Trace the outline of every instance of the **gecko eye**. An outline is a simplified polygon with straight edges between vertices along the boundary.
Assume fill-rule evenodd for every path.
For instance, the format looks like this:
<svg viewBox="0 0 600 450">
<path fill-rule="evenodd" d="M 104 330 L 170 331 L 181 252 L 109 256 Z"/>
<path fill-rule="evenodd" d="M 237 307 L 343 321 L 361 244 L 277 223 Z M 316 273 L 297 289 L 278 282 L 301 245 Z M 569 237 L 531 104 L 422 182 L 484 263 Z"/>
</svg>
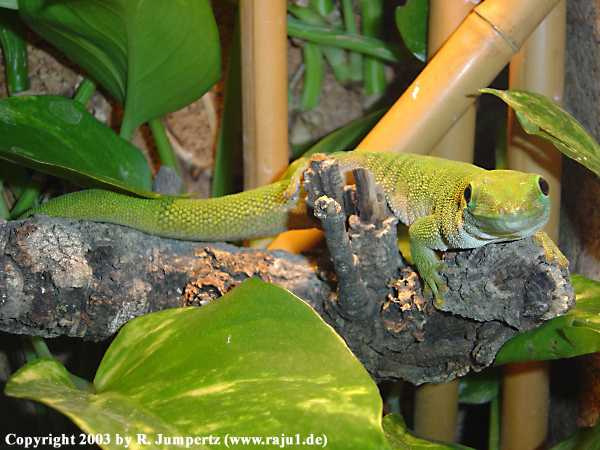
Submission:
<svg viewBox="0 0 600 450">
<path fill-rule="evenodd" d="M 463 194 L 464 196 L 464 198 L 467 204 L 470 202 L 471 198 L 472 190 L 471 185 L 468 185 L 465 189 Z"/>
<path fill-rule="evenodd" d="M 549 185 L 548 183 L 544 178 L 540 177 L 539 176 L 538 183 L 540 190 L 544 196 L 548 196 L 549 192 Z"/>
</svg>

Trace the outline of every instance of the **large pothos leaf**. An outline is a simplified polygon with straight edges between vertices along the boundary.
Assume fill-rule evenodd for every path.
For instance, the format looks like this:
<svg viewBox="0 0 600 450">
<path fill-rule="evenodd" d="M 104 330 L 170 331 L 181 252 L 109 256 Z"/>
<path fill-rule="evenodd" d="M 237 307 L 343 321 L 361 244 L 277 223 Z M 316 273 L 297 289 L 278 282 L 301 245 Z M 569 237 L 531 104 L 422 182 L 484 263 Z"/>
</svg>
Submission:
<svg viewBox="0 0 600 450">
<path fill-rule="evenodd" d="M 473 450 L 472 448 L 456 444 L 437 443 L 419 438 L 411 434 L 407 428 L 403 418 L 397 414 L 389 414 L 384 417 L 383 422 L 383 427 L 387 438 L 393 450 Z"/>
<path fill-rule="evenodd" d="M 100 184 L 146 196 L 156 196 L 151 190 L 151 175 L 147 162 L 139 150 L 127 141 L 116 135 L 113 130 L 98 121 L 78 102 L 59 96 L 21 96 L 6 98 L 0 101 L 0 158 L 85 185 Z"/>
<path fill-rule="evenodd" d="M 24 366 L 7 382 L 7 395 L 37 400 L 61 411 L 86 432 L 135 437 L 137 433 L 144 433 L 150 443 L 160 433 L 169 436 L 219 436 L 222 444 L 209 448 L 224 448 L 224 436 L 295 436 L 327 439 L 326 449 L 389 449 L 381 427 L 381 400 L 375 384 L 338 335 L 307 305 L 288 291 L 257 280 L 249 280 L 219 300 L 205 307 L 166 310 L 134 319 L 123 327 L 103 358 L 94 380 L 94 393 L 79 390 L 72 384 L 66 371 L 58 362 L 45 360 Z M 102 447 L 109 449 L 123 448 L 113 442 Z M 143 448 L 174 448 L 168 445 L 151 445 Z"/>
<path fill-rule="evenodd" d="M 19 9 L 21 16 L 27 24 L 83 68 L 115 98 L 125 105 L 122 135 L 129 137 L 137 125 L 180 108 L 199 98 L 220 77 L 220 48 L 217 28 L 208 0 L 19 0 Z"/>
<path fill-rule="evenodd" d="M 499 365 L 513 362 L 567 358 L 600 351 L 600 282 L 588 279 L 580 275 L 573 274 L 571 279 L 576 295 L 576 306 L 565 315 L 552 319 L 536 329 L 517 335 L 505 343 L 496 356 L 495 364 Z"/>
<path fill-rule="evenodd" d="M 552 142 L 559 151 L 578 162 L 600 177 L 600 146 L 576 119 L 550 99 L 537 93 L 517 90 L 510 90 L 504 91 L 488 88 L 479 90 L 483 93 L 489 93 L 497 96 L 513 108 L 522 127 L 527 133 L 539 136 Z"/>
</svg>

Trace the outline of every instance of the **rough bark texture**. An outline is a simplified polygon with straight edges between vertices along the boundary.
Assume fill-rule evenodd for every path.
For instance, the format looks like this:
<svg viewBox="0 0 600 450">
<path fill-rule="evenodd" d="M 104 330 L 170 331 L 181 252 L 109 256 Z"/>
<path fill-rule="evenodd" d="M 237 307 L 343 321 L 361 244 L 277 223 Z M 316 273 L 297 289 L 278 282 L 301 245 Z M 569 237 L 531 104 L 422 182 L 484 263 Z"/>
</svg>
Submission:
<svg viewBox="0 0 600 450">
<path fill-rule="evenodd" d="M 166 308 L 200 304 L 223 294 L 248 277 L 256 276 L 288 288 L 314 306 L 331 293 L 329 286 L 319 279 L 306 258 L 281 252 L 266 253 L 258 250 L 242 249 L 226 244 L 208 244 L 164 239 L 119 226 L 44 217 L 0 225 L 0 330 L 8 332 L 49 337 L 63 335 L 95 340 L 105 339 L 117 331 L 120 326 L 134 317 Z"/>
<path fill-rule="evenodd" d="M 396 248 L 397 220 L 390 214 L 383 195 L 367 171 L 355 171 L 356 188 L 345 187 L 336 162 L 315 160 L 304 176 L 308 200 L 325 231 L 333 270 L 325 257 L 314 259 L 278 252 L 243 249 L 224 244 L 209 244 L 163 239 L 120 226 L 42 217 L 0 225 L 0 329 L 7 332 L 49 336 L 65 335 L 97 340 L 108 337 L 130 318 L 165 308 L 186 305 L 201 305 L 218 297 L 249 277 L 255 276 L 288 288 L 306 301 L 338 331 L 376 379 L 405 379 L 415 383 L 444 381 L 489 366 L 501 345 L 518 331 L 529 329 L 565 311 L 572 303 L 573 295 L 566 270 L 547 262 L 542 248 L 531 239 L 446 254 L 444 276 L 450 286 L 442 312 L 434 307 L 431 298 L 423 295 L 418 275 L 404 263 Z"/>
<path fill-rule="evenodd" d="M 569 0 L 567 14 L 567 50 L 565 90 L 565 106 L 599 142 L 600 140 L 600 41 L 600 0 Z M 570 262 L 571 271 L 580 273 L 593 279 L 600 280 L 600 190 L 600 179 L 578 164 L 565 158 L 562 183 L 563 188 L 562 197 L 560 245 Z M 600 354 L 595 354 L 576 359 L 578 364 L 582 368 L 580 375 L 580 412 L 577 420 L 579 425 L 590 426 L 597 424 L 600 417 L 600 396 L 597 388 L 600 377 Z M 560 423 L 560 429 L 565 429 L 564 435 L 575 428 L 575 416 L 571 415 L 569 424 Z"/>
</svg>

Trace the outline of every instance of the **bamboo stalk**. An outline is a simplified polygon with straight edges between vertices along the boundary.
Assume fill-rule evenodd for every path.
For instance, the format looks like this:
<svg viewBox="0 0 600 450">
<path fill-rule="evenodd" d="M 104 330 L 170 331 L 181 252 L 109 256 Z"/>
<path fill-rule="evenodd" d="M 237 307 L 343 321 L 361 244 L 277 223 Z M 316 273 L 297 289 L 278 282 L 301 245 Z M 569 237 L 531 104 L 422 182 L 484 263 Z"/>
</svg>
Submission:
<svg viewBox="0 0 600 450">
<path fill-rule="evenodd" d="M 455 440 L 456 434 L 458 411 L 458 379 L 445 384 L 435 385 L 424 385 L 417 388 L 415 399 L 415 433 L 425 438 L 450 442 Z M 427 49 L 428 59 L 432 58 L 442 45 L 467 16 L 475 6 L 474 2 L 462 0 L 430 0 Z M 476 109 L 473 103 L 455 124 L 447 132 L 431 152 L 431 155 L 468 162 L 473 162 L 475 130 Z"/>
<path fill-rule="evenodd" d="M 544 442 L 548 430 L 549 396 L 549 376 L 547 363 L 528 363 L 506 367 L 503 384 L 502 449 L 527 450 L 537 448 Z M 510 89 L 525 89 L 543 94 L 560 103 L 563 95 L 566 30 L 566 1 L 562 0 L 540 25 L 527 41 L 521 50 L 511 61 L 509 83 Z M 508 162 L 509 168 L 541 174 L 549 183 L 551 194 L 551 215 L 545 230 L 553 240 L 557 240 L 560 208 L 560 195 L 561 155 L 549 142 L 527 135 L 521 128 L 511 110 L 509 114 L 508 147 Z"/>
<path fill-rule="evenodd" d="M 287 47 L 286 4 L 285 0 L 242 0 L 240 4 L 241 26 L 242 58 L 244 170 L 244 187 L 249 189 L 272 182 L 287 166 L 289 155 L 288 149 L 287 74 Z"/>
<path fill-rule="evenodd" d="M 539 448 L 544 441 L 547 431 L 549 387 L 548 368 L 547 363 L 542 361 L 519 364 L 509 364 L 504 369 L 501 429 L 501 448 L 507 450 L 515 450 L 524 449 L 531 450 Z"/>
<path fill-rule="evenodd" d="M 455 441 L 456 437 L 458 386 L 458 382 L 450 382 L 441 384 L 426 384 L 418 387 L 415 393 L 415 403 L 414 424 L 415 432 L 418 436 L 429 439 L 447 442 L 451 442 Z"/>
<path fill-rule="evenodd" d="M 359 150 L 429 153 L 449 129 L 465 112 L 473 102 L 478 89 L 487 86 L 507 63 L 529 35 L 560 0 L 486 0 L 472 11 L 436 54 L 417 78 L 371 132 L 359 145 Z"/>
<path fill-rule="evenodd" d="M 447 39 L 475 7 L 475 3 L 470 0 L 430 0 L 430 5 L 428 31 L 428 59 L 431 59 Z M 451 127 L 432 151 L 430 155 L 467 162 L 473 162 L 475 133 L 476 111 L 475 104 L 471 104 L 458 121 Z"/>
</svg>

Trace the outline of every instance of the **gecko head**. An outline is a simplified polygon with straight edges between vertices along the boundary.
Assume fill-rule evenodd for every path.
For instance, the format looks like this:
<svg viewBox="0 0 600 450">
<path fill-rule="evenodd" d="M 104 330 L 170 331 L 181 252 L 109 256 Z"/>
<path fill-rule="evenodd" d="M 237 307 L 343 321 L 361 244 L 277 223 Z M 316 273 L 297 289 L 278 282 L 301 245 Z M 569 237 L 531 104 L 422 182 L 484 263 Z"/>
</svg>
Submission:
<svg viewBox="0 0 600 450">
<path fill-rule="evenodd" d="M 474 237 L 484 240 L 510 240 L 519 239 L 531 235 L 543 227 L 548 219 L 550 211 L 549 186 L 548 182 L 539 175 L 509 170 L 494 170 L 482 172 L 469 180 L 462 193 L 462 199 L 464 223 L 465 230 Z"/>
</svg>

